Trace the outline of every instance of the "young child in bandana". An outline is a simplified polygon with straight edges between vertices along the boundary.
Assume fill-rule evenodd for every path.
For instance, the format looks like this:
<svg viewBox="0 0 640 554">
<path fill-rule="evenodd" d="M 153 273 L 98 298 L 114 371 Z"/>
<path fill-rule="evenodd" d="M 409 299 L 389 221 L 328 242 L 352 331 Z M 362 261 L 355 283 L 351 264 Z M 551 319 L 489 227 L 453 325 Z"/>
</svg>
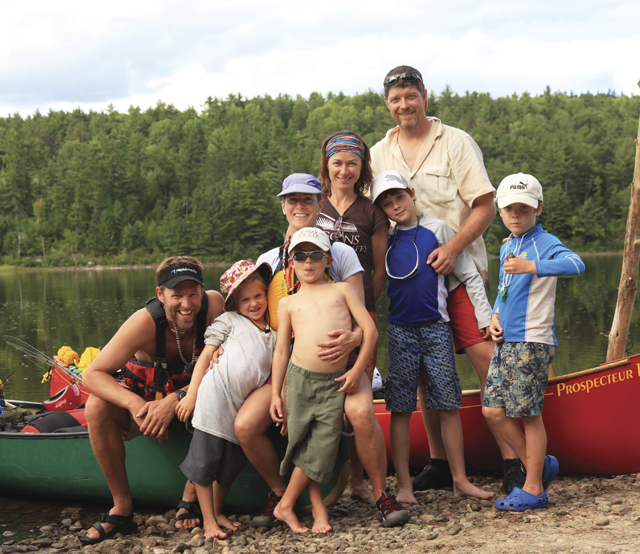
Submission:
<svg viewBox="0 0 640 554">
<path fill-rule="evenodd" d="M 251 392 L 265 383 L 270 376 L 272 357 L 276 341 L 276 333 L 268 324 L 266 289 L 271 276 L 269 264 L 256 265 L 244 260 L 234 264 L 220 279 L 221 291 L 226 294 L 225 311 L 205 332 L 205 347 L 197 362 L 188 392 L 175 409 L 180 421 L 186 421 L 193 413 L 194 434 L 188 454 L 180 468 L 195 485 L 206 537 L 227 538 L 221 527 L 235 529 L 240 524 L 232 522 L 222 514 L 223 503 L 233 481 L 247 461 L 234 430 L 235 417 L 244 401 Z M 211 371 L 207 371 L 215 353 L 221 346 L 224 351 Z"/>
</svg>

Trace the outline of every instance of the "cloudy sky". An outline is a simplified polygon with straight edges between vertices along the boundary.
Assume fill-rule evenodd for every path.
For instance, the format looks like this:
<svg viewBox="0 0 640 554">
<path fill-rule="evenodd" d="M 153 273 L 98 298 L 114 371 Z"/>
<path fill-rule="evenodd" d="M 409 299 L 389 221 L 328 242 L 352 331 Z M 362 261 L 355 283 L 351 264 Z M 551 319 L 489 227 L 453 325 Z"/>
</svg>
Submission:
<svg viewBox="0 0 640 554">
<path fill-rule="evenodd" d="M 199 109 L 207 98 L 239 93 L 246 97 L 283 94 L 308 96 L 312 92 L 353 94 L 370 90 L 381 91 L 384 74 L 395 65 L 408 64 L 422 70 L 428 88 L 439 94 L 447 84 L 460 95 L 467 91 L 488 92 L 495 97 L 528 92 L 537 96 L 549 85 L 551 91 L 640 94 L 640 3 L 636 0 L 391 0 L 260 1 L 238 0 L 80 0 L 0 0 L 0 117 L 17 112 L 26 117 L 36 110 L 105 110 L 110 103 L 123 112 L 131 105 L 146 108 L 161 100 L 182 109 L 191 106 Z"/>
</svg>

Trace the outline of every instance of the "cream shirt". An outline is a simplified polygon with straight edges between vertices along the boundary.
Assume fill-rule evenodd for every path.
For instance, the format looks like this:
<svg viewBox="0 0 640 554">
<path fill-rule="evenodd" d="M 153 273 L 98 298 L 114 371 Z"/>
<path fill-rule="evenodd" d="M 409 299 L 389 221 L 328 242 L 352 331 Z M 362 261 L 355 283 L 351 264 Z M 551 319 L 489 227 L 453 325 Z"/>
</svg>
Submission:
<svg viewBox="0 0 640 554">
<path fill-rule="evenodd" d="M 398 143 L 399 127 L 391 128 L 385 137 L 371 149 L 373 176 L 385 171 L 395 170 L 405 177 L 416 192 L 416 206 L 419 212 L 444 221 L 457 233 L 462 227 L 469 215 L 473 201 L 480 196 L 490 193 L 496 194 L 484 166 L 482 152 L 472 137 L 463 131 L 443 124 L 438 118 L 430 117 L 432 124 L 431 129 L 419 152 L 413 169 L 408 168 Z M 486 275 L 488 268 L 486 249 L 481 235 L 466 248 L 480 273 Z"/>
</svg>

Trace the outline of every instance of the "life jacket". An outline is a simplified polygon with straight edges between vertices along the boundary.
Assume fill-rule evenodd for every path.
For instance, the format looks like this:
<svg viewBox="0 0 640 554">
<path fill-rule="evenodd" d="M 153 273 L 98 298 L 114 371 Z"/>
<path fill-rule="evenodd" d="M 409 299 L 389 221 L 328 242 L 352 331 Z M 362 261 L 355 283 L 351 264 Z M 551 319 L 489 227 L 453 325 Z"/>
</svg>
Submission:
<svg viewBox="0 0 640 554">
<path fill-rule="evenodd" d="M 166 358 L 166 331 L 168 322 L 164 306 L 157 298 L 153 298 L 146 302 L 145 307 L 152 316 L 156 326 L 156 358 L 153 364 L 139 361 L 133 358 L 126 363 L 125 367 L 121 369 L 121 383 L 132 391 L 149 401 L 157 398 L 157 393 L 166 396 L 189 384 L 194 366 L 197 359 L 204 347 L 204 332 L 207 326 L 208 297 L 205 291 L 202 299 L 201 308 L 197 316 L 196 322 L 197 328 L 195 358 L 192 363 L 169 370 Z"/>
</svg>

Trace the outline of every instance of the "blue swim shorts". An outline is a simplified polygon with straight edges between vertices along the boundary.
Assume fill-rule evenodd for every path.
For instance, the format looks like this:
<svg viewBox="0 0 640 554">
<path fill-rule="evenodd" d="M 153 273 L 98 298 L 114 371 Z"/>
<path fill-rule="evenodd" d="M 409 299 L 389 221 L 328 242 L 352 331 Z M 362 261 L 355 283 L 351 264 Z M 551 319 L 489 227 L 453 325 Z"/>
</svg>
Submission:
<svg viewBox="0 0 640 554">
<path fill-rule="evenodd" d="M 460 407 L 462 395 L 460 383 L 455 367 L 452 339 L 448 323 L 438 322 L 415 327 L 410 327 L 388 324 L 388 373 L 385 384 L 385 399 L 388 411 L 400 413 L 410 413 L 416 410 L 418 381 L 421 367 L 425 369 L 427 408 L 437 410 L 452 410 Z"/>
<path fill-rule="evenodd" d="M 518 343 L 507 342 L 496 343 L 490 364 L 483 402 L 483 406 L 501 408 L 505 409 L 506 415 L 512 418 L 520 418 L 541 416 L 547 387 L 549 367 L 556 351 L 556 346 L 539 343 L 523 342 Z"/>
</svg>

